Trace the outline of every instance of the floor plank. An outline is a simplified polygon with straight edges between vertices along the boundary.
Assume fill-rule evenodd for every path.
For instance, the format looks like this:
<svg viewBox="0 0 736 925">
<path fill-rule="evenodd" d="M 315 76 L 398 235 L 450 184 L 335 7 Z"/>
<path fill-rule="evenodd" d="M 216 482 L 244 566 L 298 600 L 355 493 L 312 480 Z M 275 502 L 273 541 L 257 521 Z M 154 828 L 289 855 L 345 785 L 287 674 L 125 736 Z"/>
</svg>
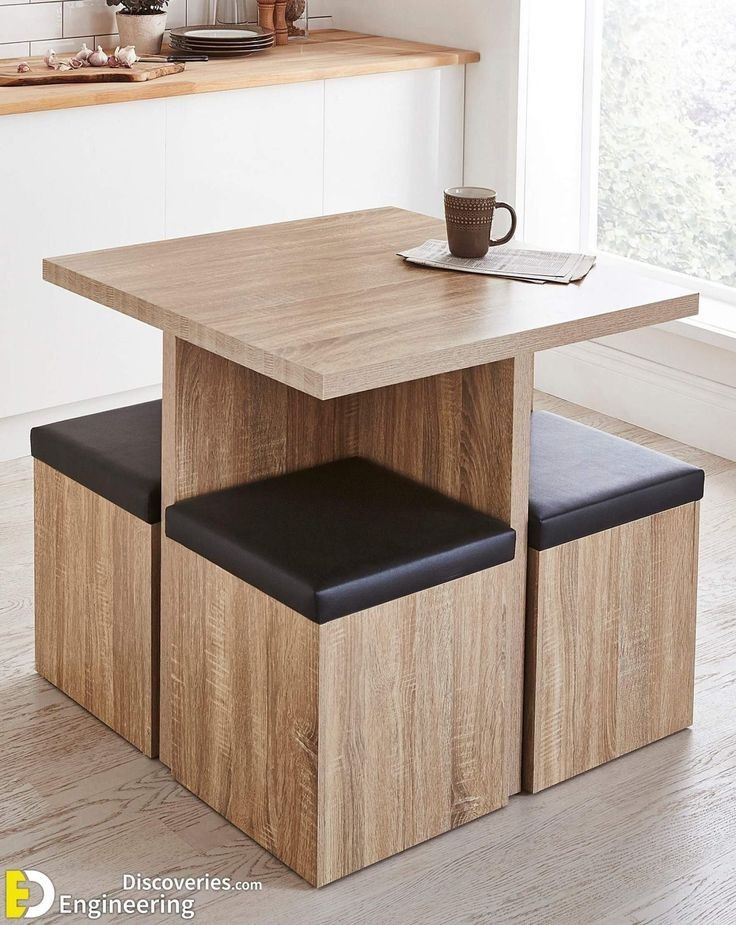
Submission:
<svg viewBox="0 0 736 925">
<path fill-rule="evenodd" d="M 260 892 L 198 892 L 193 894 L 198 921 L 214 925 L 240 923 L 331 925 L 444 925 L 449 922 L 502 925 L 612 925 L 736 923 L 736 552 L 736 464 L 541 394 L 536 404 L 704 466 L 708 476 L 702 516 L 695 726 L 685 731 L 535 796 L 513 797 L 508 807 L 320 890 L 314 890 L 176 783 L 158 762 L 147 759 L 33 672 L 32 633 L 32 521 L 31 468 L 28 459 L 0 464 L 0 791 L 0 859 L 6 867 L 33 867 L 51 875 L 59 890 L 83 896 L 119 896 L 122 873 L 225 876 L 263 882 Z M 178 916 L 150 916 L 150 923 L 182 921 Z M 78 922 L 76 917 L 47 915 L 43 921 Z M 130 917 L 109 916 L 102 921 L 130 921 Z"/>
</svg>

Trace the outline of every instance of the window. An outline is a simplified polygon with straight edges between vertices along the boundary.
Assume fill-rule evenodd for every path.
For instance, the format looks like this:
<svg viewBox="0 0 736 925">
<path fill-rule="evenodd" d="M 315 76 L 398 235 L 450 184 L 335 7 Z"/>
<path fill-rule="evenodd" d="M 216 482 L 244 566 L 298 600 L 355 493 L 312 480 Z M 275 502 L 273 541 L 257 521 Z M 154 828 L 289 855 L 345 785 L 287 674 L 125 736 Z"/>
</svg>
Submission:
<svg viewBox="0 0 736 925">
<path fill-rule="evenodd" d="M 598 10 L 600 21 L 593 42 L 597 44 L 600 103 L 597 171 L 592 169 L 593 209 L 597 199 L 597 215 L 590 216 L 600 250 L 726 286 L 736 287 L 736 5 L 733 0 L 606 0 Z"/>
</svg>

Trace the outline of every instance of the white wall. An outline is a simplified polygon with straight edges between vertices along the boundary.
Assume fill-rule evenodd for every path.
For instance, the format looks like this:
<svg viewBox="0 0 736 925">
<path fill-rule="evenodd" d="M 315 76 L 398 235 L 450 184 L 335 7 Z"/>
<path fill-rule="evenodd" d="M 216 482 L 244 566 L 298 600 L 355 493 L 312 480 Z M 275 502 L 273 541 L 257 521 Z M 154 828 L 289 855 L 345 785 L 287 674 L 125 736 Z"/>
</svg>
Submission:
<svg viewBox="0 0 736 925">
<path fill-rule="evenodd" d="M 525 242 L 539 247 L 577 251 L 580 245 L 581 197 L 583 175 L 583 150 L 582 145 L 584 96 L 586 0 L 567 0 L 563 3 L 551 3 L 547 0 L 525 0 L 523 89 L 519 167 L 520 173 L 519 205 Z"/>
<path fill-rule="evenodd" d="M 474 50 L 481 52 L 481 61 L 466 68 L 465 183 L 495 187 L 502 199 L 515 203 L 516 198 L 520 4 L 519 0 L 436 0 L 332 0 L 335 27 Z"/>
</svg>

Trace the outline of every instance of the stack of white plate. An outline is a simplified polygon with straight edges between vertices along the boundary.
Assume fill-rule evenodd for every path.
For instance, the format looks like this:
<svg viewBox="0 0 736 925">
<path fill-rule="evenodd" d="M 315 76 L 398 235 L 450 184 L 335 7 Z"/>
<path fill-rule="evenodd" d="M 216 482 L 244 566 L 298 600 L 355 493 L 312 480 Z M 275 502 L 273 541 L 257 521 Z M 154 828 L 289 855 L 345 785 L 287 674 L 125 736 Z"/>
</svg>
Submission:
<svg viewBox="0 0 736 925">
<path fill-rule="evenodd" d="M 170 31 L 170 43 L 173 51 L 177 51 L 212 56 L 238 56 L 252 54 L 270 49 L 275 43 L 275 34 L 256 25 L 229 25 L 220 24 L 188 26 L 174 29 Z"/>
</svg>

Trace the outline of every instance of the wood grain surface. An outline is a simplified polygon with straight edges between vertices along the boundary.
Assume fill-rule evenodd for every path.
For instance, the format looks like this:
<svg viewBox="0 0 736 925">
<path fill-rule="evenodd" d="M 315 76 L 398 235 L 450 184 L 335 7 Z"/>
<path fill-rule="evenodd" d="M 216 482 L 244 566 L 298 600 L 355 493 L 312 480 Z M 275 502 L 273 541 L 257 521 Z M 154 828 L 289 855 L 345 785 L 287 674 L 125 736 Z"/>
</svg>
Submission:
<svg viewBox="0 0 736 925">
<path fill-rule="evenodd" d="M 335 30 L 315 32 L 306 40 L 271 49 L 264 53 L 243 58 L 233 58 L 187 63 L 186 72 L 169 76 L 166 80 L 142 83 L 77 85 L 54 87 L 23 87 L 0 96 L 0 115 L 72 108 L 142 99 L 152 99 L 264 86 L 466 64 L 480 60 L 477 52 Z M 19 58 L 0 62 L 0 68 L 10 71 Z"/>
<path fill-rule="evenodd" d="M 0 86 L 9 87 L 55 86 L 71 84 L 80 85 L 116 82 L 126 83 L 148 81 L 185 71 L 185 64 L 173 62 L 149 63 L 138 62 L 130 68 L 120 67 L 80 68 L 68 71 L 60 71 L 49 69 L 40 58 L 33 58 L 29 60 L 31 71 L 26 73 L 18 73 L 16 68 L 6 68 L 0 60 Z"/>
<path fill-rule="evenodd" d="M 311 883 L 318 882 L 317 779 L 319 626 L 185 548 L 172 543 L 170 573 L 177 585 L 177 623 L 171 630 L 179 655 L 171 685 L 174 734 L 171 747 L 171 769 L 176 779 Z"/>
<path fill-rule="evenodd" d="M 533 369 L 530 355 L 334 399 L 321 401 L 170 335 L 164 337 L 163 457 L 163 507 L 182 499 L 238 484 L 353 455 L 369 458 L 509 523 L 517 532 L 516 560 L 502 574 L 514 589 L 504 592 L 506 615 L 506 694 L 507 723 L 514 736 L 507 741 L 508 794 L 520 790 L 526 525 L 528 498 L 529 435 Z M 177 581 L 169 571 L 169 553 L 175 544 L 163 538 L 161 643 L 161 758 L 168 765 L 173 736 L 170 678 L 179 674 L 180 644 L 174 630 L 180 608 Z"/>
<path fill-rule="evenodd" d="M 4 866 L 44 870 L 63 891 L 78 896 L 131 896 L 120 891 L 122 873 L 140 870 L 150 876 L 231 876 L 234 880 L 259 881 L 263 889 L 246 892 L 203 891 L 180 894 L 194 900 L 197 920 L 213 925 L 250 921 L 275 925 L 475 925 L 486 922 L 507 925 L 623 925 L 693 925 L 697 922 L 730 925 L 734 921 L 733 872 L 736 866 L 735 776 L 736 729 L 736 464 L 559 400 L 538 395 L 537 405 L 703 466 L 708 474 L 702 516 L 694 727 L 608 763 L 535 796 L 515 796 L 506 807 L 319 890 L 311 889 L 293 872 L 173 780 L 169 770 L 147 758 L 33 671 L 33 523 L 31 459 L 0 462 L 0 783 L 0 859 Z M 173 916 L 148 915 L 151 925 L 170 925 Z"/>
<path fill-rule="evenodd" d="M 529 430 L 527 419 L 531 408 L 531 357 L 503 361 L 322 401 L 184 341 L 166 337 L 165 342 L 164 440 L 173 451 L 163 481 L 173 480 L 174 489 L 164 503 L 349 456 L 362 455 L 510 523 L 517 485 L 512 485 L 514 453 L 526 454 L 523 438 L 514 446 L 514 429 Z M 522 393 L 519 416 L 514 401 Z"/>
<path fill-rule="evenodd" d="M 158 631 L 160 524 L 151 526 L 36 459 L 35 464 L 35 557 L 36 671 L 149 756 L 158 753 Z"/>
<path fill-rule="evenodd" d="M 542 286 L 409 265 L 396 255 L 399 250 L 445 234 L 444 222 L 396 209 L 380 209 L 44 260 L 43 274 L 47 280 L 316 397 L 326 399 L 478 365 L 698 313 L 698 295 L 602 262 L 579 284 Z"/>
<path fill-rule="evenodd" d="M 287 0 L 276 0 L 274 8 L 274 24 L 276 43 L 277 46 L 284 46 L 288 44 L 288 31 L 286 19 L 286 12 Z"/>
<path fill-rule="evenodd" d="M 319 884 L 323 885 L 506 805 L 504 619 L 509 587 L 507 564 L 320 626 L 319 692 Z"/>
<path fill-rule="evenodd" d="M 174 630 L 180 655 L 171 684 L 174 735 L 171 751 L 171 771 L 180 782 L 314 885 L 321 886 L 496 809 L 507 803 L 504 740 L 504 655 L 505 565 L 320 626 L 179 545 L 172 554 L 179 617 Z"/>
<path fill-rule="evenodd" d="M 541 552 L 529 550 L 527 681 L 523 776 L 525 789 L 536 792 L 691 725 L 693 707 L 699 504 L 689 504 Z"/>
<path fill-rule="evenodd" d="M 258 24 L 263 28 L 270 31 L 275 30 L 275 0 L 258 0 Z"/>
<path fill-rule="evenodd" d="M 532 406 L 533 402 L 534 364 L 533 353 L 515 357 L 513 371 L 513 420 L 510 428 L 512 444 L 505 444 L 510 455 L 510 472 L 509 521 L 516 531 L 516 554 L 511 567 L 513 587 L 509 598 L 506 623 L 506 657 L 505 661 L 506 681 L 506 753 L 508 794 L 512 795 L 521 791 L 524 684 L 525 670 L 524 657 L 526 614 L 528 505 Z M 501 405 L 495 401 L 491 404 L 494 419 L 498 418 Z M 504 445 L 499 434 L 499 447 Z"/>
</svg>

